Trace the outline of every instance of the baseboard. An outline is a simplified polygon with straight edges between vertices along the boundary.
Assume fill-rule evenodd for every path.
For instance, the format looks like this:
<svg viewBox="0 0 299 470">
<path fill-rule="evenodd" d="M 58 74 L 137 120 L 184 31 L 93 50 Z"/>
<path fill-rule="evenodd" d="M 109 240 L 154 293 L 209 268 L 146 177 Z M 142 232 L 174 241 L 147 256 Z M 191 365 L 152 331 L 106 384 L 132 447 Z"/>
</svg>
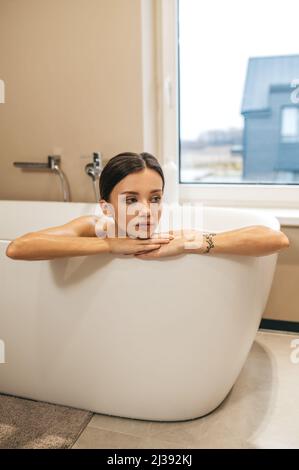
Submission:
<svg viewBox="0 0 299 470">
<path fill-rule="evenodd" d="M 299 332 L 299 322 L 288 321 L 278 320 L 266 319 L 262 319 L 259 328 L 274 330 L 286 331 L 291 332 Z"/>
</svg>

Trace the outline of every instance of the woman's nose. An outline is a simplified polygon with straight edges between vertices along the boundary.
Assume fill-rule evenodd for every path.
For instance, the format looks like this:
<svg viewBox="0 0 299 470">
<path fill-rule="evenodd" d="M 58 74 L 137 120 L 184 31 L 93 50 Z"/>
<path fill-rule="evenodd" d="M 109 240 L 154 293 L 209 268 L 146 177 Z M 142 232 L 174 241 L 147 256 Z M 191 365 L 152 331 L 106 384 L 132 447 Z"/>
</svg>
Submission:
<svg viewBox="0 0 299 470">
<path fill-rule="evenodd" d="M 147 202 L 147 201 L 143 201 L 145 202 L 142 202 L 140 211 L 140 215 L 145 216 L 151 215 L 150 214 L 150 203 Z"/>
</svg>

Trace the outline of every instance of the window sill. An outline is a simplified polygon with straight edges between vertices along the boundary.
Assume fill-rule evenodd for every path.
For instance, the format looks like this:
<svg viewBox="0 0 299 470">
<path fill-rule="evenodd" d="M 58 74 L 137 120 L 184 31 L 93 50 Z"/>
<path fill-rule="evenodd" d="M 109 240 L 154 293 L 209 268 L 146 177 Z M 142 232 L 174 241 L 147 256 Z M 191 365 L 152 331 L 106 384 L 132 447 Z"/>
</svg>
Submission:
<svg viewBox="0 0 299 470">
<path fill-rule="evenodd" d="M 299 227 L 299 209 L 274 208 L 266 208 L 262 209 L 260 208 L 260 210 L 263 210 L 275 216 L 279 221 L 282 227 L 283 226 L 288 226 Z M 257 210 L 259 210 L 259 209 L 258 207 Z"/>
<path fill-rule="evenodd" d="M 185 184 L 181 183 L 179 186 L 179 198 L 180 202 L 199 203 L 204 204 L 209 206 L 243 208 L 258 210 L 262 210 L 276 217 L 282 226 L 299 226 L 299 185 L 267 185 L 227 184 L 202 184 L 198 185 L 194 184 Z"/>
<path fill-rule="evenodd" d="M 281 226 L 284 226 L 299 227 L 299 209 L 274 208 L 264 207 L 266 208 L 260 207 L 239 207 L 237 208 L 247 209 L 266 212 L 276 217 L 279 221 Z"/>
</svg>

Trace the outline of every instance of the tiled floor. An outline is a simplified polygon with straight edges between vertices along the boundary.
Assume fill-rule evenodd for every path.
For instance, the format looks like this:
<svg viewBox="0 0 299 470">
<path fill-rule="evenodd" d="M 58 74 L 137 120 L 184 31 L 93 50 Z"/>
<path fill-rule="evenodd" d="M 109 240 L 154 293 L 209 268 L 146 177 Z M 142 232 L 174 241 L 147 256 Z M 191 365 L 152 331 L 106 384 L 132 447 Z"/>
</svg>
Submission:
<svg viewBox="0 0 299 470">
<path fill-rule="evenodd" d="M 205 417 L 183 422 L 153 422 L 95 414 L 72 448 L 134 448 L 253 448 L 299 448 L 299 364 L 291 361 L 292 348 L 290 343 L 294 339 L 299 339 L 299 335 L 259 330 L 246 363 L 233 389 L 221 405 L 213 412 Z"/>
</svg>

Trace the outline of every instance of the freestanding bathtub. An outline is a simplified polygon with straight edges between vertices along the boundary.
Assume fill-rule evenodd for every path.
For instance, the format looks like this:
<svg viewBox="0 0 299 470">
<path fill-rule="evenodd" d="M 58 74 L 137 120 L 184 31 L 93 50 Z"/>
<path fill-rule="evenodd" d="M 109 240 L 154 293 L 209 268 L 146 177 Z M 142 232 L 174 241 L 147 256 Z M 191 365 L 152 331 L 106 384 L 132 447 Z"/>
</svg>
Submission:
<svg viewBox="0 0 299 470">
<path fill-rule="evenodd" d="M 0 364 L 0 392 L 89 410 L 110 415 L 149 420 L 179 421 L 200 417 L 214 410 L 226 397 L 240 373 L 257 332 L 270 290 L 277 260 L 277 253 L 261 257 L 192 254 L 152 261 L 106 254 L 38 261 L 12 260 L 4 254 L 9 241 L 24 233 L 64 223 L 81 215 L 94 213 L 95 204 L 23 201 L 0 201 L 1 234 L 0 249 L 1 296 L 0 305 L 0 336 L 5 346 L 5 363 Z M 228 230 L 248 225 L 263 224 L 279 231 L 280 225 L 277 219 L 265 213 L 243 209 L 211 208 L 205 207 L 203 230 Z"/>
</svg>

